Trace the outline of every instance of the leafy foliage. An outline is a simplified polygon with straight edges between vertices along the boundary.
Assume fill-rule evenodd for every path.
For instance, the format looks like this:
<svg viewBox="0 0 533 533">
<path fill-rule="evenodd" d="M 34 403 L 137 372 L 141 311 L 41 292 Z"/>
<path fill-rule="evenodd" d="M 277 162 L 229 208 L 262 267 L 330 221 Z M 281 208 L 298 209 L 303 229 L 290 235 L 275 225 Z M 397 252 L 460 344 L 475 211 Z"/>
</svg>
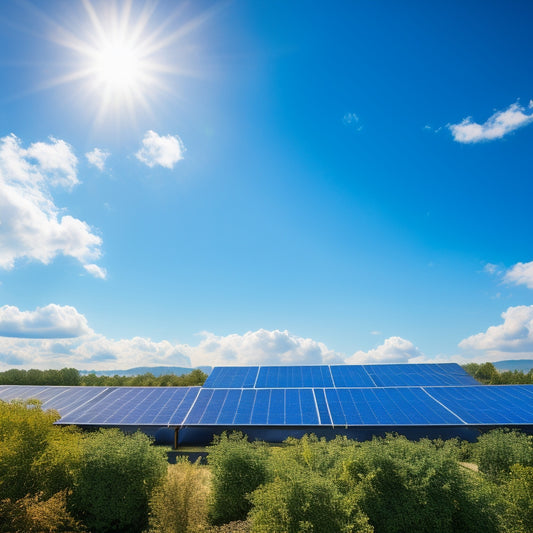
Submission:
<svg viewBox="0 0 533 533">
<path fill-rule="evenodd" d="M 81 462 L 76 474 L 75 482 L 70 500 L 70 507 L 75 517 L 81 520 L 92 531 L 104 532 L 111 531 L 142 531 L 148 524 L 148 504 L 152 491 L 166 473 L 167 465 L 164 452 L 153 447 L 148 437 L 141 433 L 125 435 L 117 429 L 99 430 L 83 439 Z"/>
<path fill-rule="evenodd" d="M 533 529 L 533 467 L 516 464 L 511 469 L 509 478 L 503 487 L 503 493 L 505 497 L 506 508 L 504 514 L 504 518 L 503 522 L 505 530 L 511 533 L 530 533 Z"/>
<path fill-rule="evenodd" d="M 34 495 L 28 495 L 18 500 L 14 501 L 7 499 L 0 502 L 0 532 L 36 533 L 51 532 L 81 532 L 87 530 L 71 516 L 67 509 L 66 500 L 66 491 L 61 491 L 44 500 L 41 493 Z"/>
<path fill-rule="evenodd" d="M 531 436 L 515 431 L 510 431 L 506 429 L 496 429 L 480 436 L 474 448 L 474 456 L 481 472 L 485 473 L 492 481 L 499 481 L 510 472 L 512 465 L 519 464 L 526 466 L 533 466 L 533 440 Z"/>
<path fill-rule="evenodd" d="M 39 491 L 39 480 L 33 475 L 33 463 L 38 460 L 46 449 L 52 432 L 54 431 L 53 422 L 59 419 L 58 413 L 53 411 L 43 412 L 38 401 L 29 400 L 24 402 L 17 401 L 8 403 L 0 401 L 0 499 L 7 499 L 17 500 L 28 494 L 33 494 Z"/>
<path fill-rule="evenodd" d="M 235 432 L 229 435 L 225 433 L 216 440 L 209 453 L 208 460 L 213 475 L 212 494 L 210 509 L 210 519 L 213 524 L 220 524 L 237 520 L 244 520 L 251 507 L 248 495 L 267 480 L 267 461 L 268 453 L 267 448 L 257 443 L 250 443 L 241 433 Z"/>
</svg>

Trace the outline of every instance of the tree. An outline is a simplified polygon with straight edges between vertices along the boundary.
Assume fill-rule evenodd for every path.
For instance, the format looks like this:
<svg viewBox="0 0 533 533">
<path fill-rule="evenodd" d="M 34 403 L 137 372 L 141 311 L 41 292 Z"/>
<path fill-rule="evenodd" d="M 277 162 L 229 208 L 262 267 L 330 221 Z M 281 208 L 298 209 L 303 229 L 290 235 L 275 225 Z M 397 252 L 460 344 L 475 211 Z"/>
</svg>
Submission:
<svg viewBox="0 0 533 533">
<path fill-rule="evenodd" d="M 77 473 L 69 503 L 74 516 L 85 524 L 89 530 L 96 532 L 121 531 L 140 532 L 148 525 L 148 504 L 152 491 L 165 475 L 167 467 L 165 452 L 152 446 L 149 438 L 143 434 L 125 435 L 117 429 L 106 429 L 92 434 L 83 440 L 81 463 Z"/>
</svg>

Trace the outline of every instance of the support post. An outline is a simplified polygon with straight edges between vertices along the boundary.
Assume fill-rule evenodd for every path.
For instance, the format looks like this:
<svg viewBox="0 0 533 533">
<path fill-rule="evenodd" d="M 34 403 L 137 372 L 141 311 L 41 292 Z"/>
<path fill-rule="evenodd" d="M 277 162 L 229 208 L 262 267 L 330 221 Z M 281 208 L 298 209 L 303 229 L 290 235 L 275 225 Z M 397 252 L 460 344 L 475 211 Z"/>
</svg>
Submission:
<svg viewBox="0 0 533 533">
<path fill-rule="evenodd" d="M 179 427 L 177 427 L 175 428 L 174 439 L 174 449 L 176 449 L 178 448 L 179 432 Z"/>
</svg>

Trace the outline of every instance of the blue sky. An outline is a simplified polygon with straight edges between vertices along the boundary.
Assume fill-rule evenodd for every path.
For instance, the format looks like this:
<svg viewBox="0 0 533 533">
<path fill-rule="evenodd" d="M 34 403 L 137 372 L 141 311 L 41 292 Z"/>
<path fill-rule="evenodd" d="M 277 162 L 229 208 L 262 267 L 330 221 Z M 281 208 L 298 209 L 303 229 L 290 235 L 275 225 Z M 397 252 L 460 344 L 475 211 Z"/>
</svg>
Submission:
<svg viewBox="0 0 533 533">
<path fill-rule="evenodd" d="M 0 76 L 0 369 L 15 367 L 113 369 L 145 365 L 281 364 L 333 362 L 482 361 L 533 357 L 533 251 L 531 201 L 533 190 L 533 43 L 529 32 L 533 6 L 528 2 L 417 2 L 341 1 L 330 4 L 277 2 L 112 2 L 106 1 L 4 1 L 0 7 Z"/>
</svg>

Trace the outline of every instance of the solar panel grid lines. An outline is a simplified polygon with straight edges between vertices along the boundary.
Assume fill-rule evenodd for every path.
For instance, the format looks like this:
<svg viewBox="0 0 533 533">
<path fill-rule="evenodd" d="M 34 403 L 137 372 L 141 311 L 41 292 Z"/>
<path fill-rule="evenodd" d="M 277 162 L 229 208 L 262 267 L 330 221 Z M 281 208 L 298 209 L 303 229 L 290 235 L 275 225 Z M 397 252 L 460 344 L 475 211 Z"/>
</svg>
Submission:
<svg viewBox="0 0 533 533">
<path fill-rule="evenodd" d="M 437 399 L 426 390 L 427 388 L 422 387 L 421 389 L 431 398 L 442 406 L 456 417 L 462 422 L 460 423 L 466 424 L 466 423 L 462 418 L 449 408 Z"/>
</svg>

